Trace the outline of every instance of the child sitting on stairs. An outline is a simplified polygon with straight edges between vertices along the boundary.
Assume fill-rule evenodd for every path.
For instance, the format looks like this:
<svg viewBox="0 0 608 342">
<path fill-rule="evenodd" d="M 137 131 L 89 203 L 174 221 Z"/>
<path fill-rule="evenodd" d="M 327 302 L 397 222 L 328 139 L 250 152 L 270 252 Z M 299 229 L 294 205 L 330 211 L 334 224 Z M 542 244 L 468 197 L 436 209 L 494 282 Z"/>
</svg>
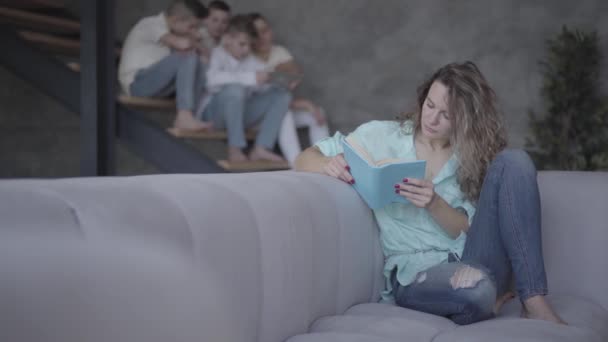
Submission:
<svg viewBox="0 0 608 342">
<path fill-rule="evenodd" d="M 231 19 L 229 26 L 222 40 L 222 44 L 213 50 L 207 76 L 207 91 L 201 103 L 197 117 L 213 123 L 215 128 L 228 130 L 228 161 L 233 162 L 240 162 L 264 160 L 279 162 L 284 161 L 282 157 L 272 152 L 276 143 L 282 121 L 287 112 L 292 99 L 289 91 L 281 87 L 273 85 L 269 82 L 270 76 L 264 64 L 251 54 L 251 44 L 256 32 L 250 16 L 238 15 Z M 245 128 L 259 127 L 254 147 L 248 155 L 244 154 L 242 149 L 246 147 Z"/>
</svg>

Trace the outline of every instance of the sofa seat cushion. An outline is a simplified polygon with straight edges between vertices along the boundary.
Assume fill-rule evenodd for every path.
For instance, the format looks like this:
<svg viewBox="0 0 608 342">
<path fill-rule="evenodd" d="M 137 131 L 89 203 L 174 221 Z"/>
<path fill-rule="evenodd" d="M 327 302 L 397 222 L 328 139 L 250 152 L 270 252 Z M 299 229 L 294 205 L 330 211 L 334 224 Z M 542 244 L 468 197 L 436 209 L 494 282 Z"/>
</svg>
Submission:
<svg viewBox="0 0 608 342">
<path fill-rule="evenodd" d="M 379 303 L 367 303 L 353 306 L 345 312 L 345 315 L 352 316 L 369 316 L 398 318 L 404 321 L 415 321 L 427 326 L 432 326 L 439 331 L 445 331 L 453 329 L 458 326 L 450 320 L 442 317 L 400 307 L 395 305 Z"/>
<path fill-rule="evenodd" d="M 356 334 L 361 334 L 374 336 L 378 338 L 401 340 L 406 336 L 413 341 L 431 341 L 433 337 L 437 335 L 441 332 L 441 328 L 427 322 L 414 319 L 409 319 L 402 317 L 390 317 L 361 315 L 351 316 L 346 315 L 342 316 L 334 316 L 322 318 L 316 321 L 313 325 L 311 331 L 316 333 L 329 332 L 344 332 Z"/>
<path fill-rule="evenodd" d="M 568 323 L 569 327 L 575 327 L 584 330 L 592 331 L 604 341 L 608 341 L 608 311 L 598 304 L 584 298 L 574 296 L 562 295 L 550 295 L 546 298 L 552 306 L 564 321 Z M 506 304 L 501 313 L 496 320 L 504 320 L 531 321 L 520 317 L 522 305 L 518 300 L 513 300 Z M 533 322 L 544 323 L 539 321 Z M 563 328 L 561 325 L 557 327 Z M 561 329 L 553 329 L 558 331 Z"/>
<path fill-rule="evenodd" d="M 472 342 L 479 341 L 511 341 L 515 340 L 534 341 L 608 341 L 608 312 L 600 306 L 585 299 L 569 296 L 548 296 L 548 300 L 562 318 L 568 322 L 569 326 L 562 326 L 549 322 L 520 318 L 521 304 L 518 300 L 511 300 L 503 309 L 500 315 L 495 319 L 466 326 L 459 326 L 445 318 L 386 304 L 373 303 L 357 305 L 346 311 L 344 315 L 323 317 L 314 322 L 310 329 L 310 333 L 292 338 L 288 342 L 362 341 L 451 341 L 455 342 L 462 341 Z"/>
<path fill-rule="evenodd" d="M 311 334 L 298 336 L 298 339 L 289 340 L 289 342 L 320 341 L 429 341 L 442 332 L 454 329 L 457 326 L 448 319 L 386 304 L 371 303 L 357 305 L 347 310 L 344 315 L 323 317 L 314 322 L 310 329 Z"/>
<path fill-rule="evenodd" d="M 286 342 L 404 342 L 404 339 L 390 339 L 378 337 L 377 335 L 371 335 L 352 333 L 328 332 L 324 333 L 312 333 L 295 336 L 287 340 Z"/>
<path fill-rule="evenodd" d="M 535 320 L 516 318 L 511 319 L 498 319 L 486 321 L 467 326 L 459 327 L 452 331 L 438 335 L 433 341 L 436 342 L 479 342 L 483 341 L 504 342 L 520 341 L 555 342 L 601 342 L 606 340 L 601 338 L 595 331 L 586 328 L 582 328 L 574 326 L 562 326 L 550 322 Z"/>
</svg>

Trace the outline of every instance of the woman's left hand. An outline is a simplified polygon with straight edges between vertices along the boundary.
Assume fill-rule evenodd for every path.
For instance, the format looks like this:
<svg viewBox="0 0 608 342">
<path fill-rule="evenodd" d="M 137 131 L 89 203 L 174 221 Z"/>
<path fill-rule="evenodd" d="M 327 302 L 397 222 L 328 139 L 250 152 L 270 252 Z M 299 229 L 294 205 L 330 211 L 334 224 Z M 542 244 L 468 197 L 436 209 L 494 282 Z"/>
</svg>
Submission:
<svg viewBox="0 0 608 342">
<path fill-rule="evenodd" d="M 402 183 L 395 184 L 395 192 L 407 199 L 416 206 L 420 208 L 429 208 L 434 202 L 437 196 L 434 190 L 434 184 L 430 181 L 422 179 L 405 178 Z"/>
</svg>

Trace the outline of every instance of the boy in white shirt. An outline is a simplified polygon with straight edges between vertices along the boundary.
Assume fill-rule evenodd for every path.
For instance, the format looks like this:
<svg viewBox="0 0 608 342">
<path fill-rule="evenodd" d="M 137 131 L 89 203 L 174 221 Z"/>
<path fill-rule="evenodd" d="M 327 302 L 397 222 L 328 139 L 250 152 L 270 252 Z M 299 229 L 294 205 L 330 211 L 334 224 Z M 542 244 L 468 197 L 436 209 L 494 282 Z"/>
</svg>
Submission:
<svg viewBox="0 0 608 342">
<path fill-rule="evenodd" d="M 119 79 L 123 89 L 127 94 L 142 97 L 163 97 L 176 93 L 177 114 L 174 123 L 174 127 L 181 130 L 199 131 L 209 129 L 211 124 L 194 119 L 193 112 L 198 101 L 198 97 L 204 91 L 206 67 L 202 58 L 205 53 L 203 45 L 200 40 L 202 37 L 199 31 L 202 17 L 206 16 L 206 7 L 198 0 L 173 0 L 166 11 L 156 16 L 143 18 L 135 25 L 126 38 L 123 48 L 119 69 Z"/>
<path fill-rule="evenodd" d="M 228 160 L 232 162 L 239 162 L 260 160 L 283 161 L 282 157 L 271 152 L 276 142 L 282 120 L 288 110 L 291 99 L 290 93 L 285 89 L 268 84 L 269 75 L 265 70 L 265 65 L 250 53 L 251 43 L 255 35 L 255 29 L 249 16 L 240 15 L 234 17 L 222 39 L 222 46 L 216 47 L 211 54 L 211 60 L 207 75 L 207 93 L 201 104 L 199 114 L 203 120 L 212 122 L 215 128 L 226 128 L 228 135 Z M 254 126 L 260 126 L 256 139 L 255 144 L 248 157 L 241 150 L 246 147 L 245 129 Z"/>
</svg>

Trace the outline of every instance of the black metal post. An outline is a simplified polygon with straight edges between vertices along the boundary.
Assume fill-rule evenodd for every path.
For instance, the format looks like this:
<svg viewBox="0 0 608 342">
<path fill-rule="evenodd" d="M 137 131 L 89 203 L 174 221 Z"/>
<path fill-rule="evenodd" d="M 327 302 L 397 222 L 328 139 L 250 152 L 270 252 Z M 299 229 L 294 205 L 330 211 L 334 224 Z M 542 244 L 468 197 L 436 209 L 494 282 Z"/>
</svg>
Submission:
<svg viewBox="0 0 608 342">
<path fill-rule="evenodd" d="M 80 102 L 81 114 L 81 176 L 98 176 L 115 174 L 115 137 L 116 133 L 115 102 L 115 91 L 114 87 L 116 74 L 115 62 L 114 35 L 114 0 L 81 0 L 81 49 L 80 53 L 81 67 L 81 98 Z"/>
<path fill-rule="evenodd" d="M 117 129 L 116 134 L 119 140 L 136 153 L 159 168 L 162 172 L 171 173 L 220 173 L 226 171 L 218 166 L 213 159 L 203 154 L 197 149 L 184 141 L 167 134 L 166 130 L 150 120 L 143 114 L 118 105 L 117 117 L 115 117 Z M 0 40 L 5 48 L 0 55 L 0 64 L 44 93 L 54 98 L 76 114 L 81 113 L 83 117 L 87 108 L 83 109 L 81 93 L 90 88 L 81 87 L 78 73 L 69 69 L 66 65 L 18 37 L 12 28 L 0 25 Z M 115 77 L 113 72 L 105 75 L 109 77 Z M 90 132 L 97 134 L 97 129 Z M 98 149 L 91 149 L 96 154 Z M 114 124 L 106 126 L 112 128 Z M 98 83 L 93 83 L 94 88 Z M 96 157 L 93 161 L 98 162 Z M 88 140 L 83 139 L 83 143 Z M 113 101 L 114 97 L 109 98 Z M 111 109 L 113 114 L 113 105 Z"/>
<path fill-rule="evenodd" d="M 72 111 L 78 114 L 79 110 L 78 102 L 80 94 L 80 83 L 78 77 L 74 76 L 75 72 L 69 69 L 65 64 L 54 58 L 52 58 L 46 53 L 20 38 L 12 27 L 0 25 L 0 40 L 4 48 L 2 53 L 0 53 L 0 64 L 19 77 L 66 106 Z"/>
</svg>

